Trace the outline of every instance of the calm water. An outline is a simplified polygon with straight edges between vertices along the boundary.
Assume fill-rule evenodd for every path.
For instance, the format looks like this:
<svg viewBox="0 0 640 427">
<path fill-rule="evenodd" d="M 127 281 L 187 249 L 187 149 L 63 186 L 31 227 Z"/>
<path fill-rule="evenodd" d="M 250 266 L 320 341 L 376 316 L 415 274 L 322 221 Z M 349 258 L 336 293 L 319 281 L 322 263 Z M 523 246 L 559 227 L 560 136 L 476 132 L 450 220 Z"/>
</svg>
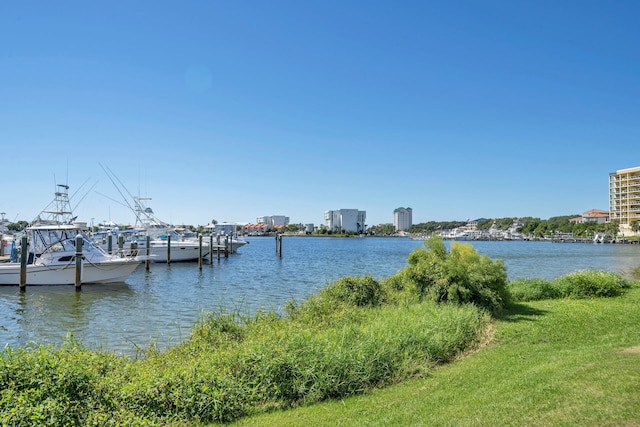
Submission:
<svg viewBox="0 0 640 427">
<path fill-rule="evenodd" d="M 0 287 L 0 344 L 14 347 L 31 342 L 39 343 L 62 342 L 69 331 L 87 345 L 125 354 L 135 354 L 136 345 L 144 349 L 152 343 L 162 349 L 188 339 L 191 328 L 202 312 L 229 309 L 250 312 L 258 308 L 280 310 L 289 299 L 304 299 L 329 282 L 345 275 L 371 275 L 377 278 L 391 275 L 405 266 L 408 254 L 424 242 L 398 238 L 284 238 L 282 259 L 275 254 L 275 238 L 258 237 L 248 239 L 250 243 L 228 258 L 222 258 L 211 266 L 206 262 L 200 271 L 196 263 L 152 264 L 149 273 L 141 265 L 124 284 L 108 285 L 84 285 L 81 292 L 75 292 L 73 286 L 28 287 L 26 293 L 21 295 L 17 287 Z M 537 242 L 473 242 L 474 247 L 483 254 L 504 260 L 509 278 L 538 277 L 550 279 L 579 269 L 603 269 L 628 275 L 640 265 L 640 245 L 607 245 Z"/>
</svg>

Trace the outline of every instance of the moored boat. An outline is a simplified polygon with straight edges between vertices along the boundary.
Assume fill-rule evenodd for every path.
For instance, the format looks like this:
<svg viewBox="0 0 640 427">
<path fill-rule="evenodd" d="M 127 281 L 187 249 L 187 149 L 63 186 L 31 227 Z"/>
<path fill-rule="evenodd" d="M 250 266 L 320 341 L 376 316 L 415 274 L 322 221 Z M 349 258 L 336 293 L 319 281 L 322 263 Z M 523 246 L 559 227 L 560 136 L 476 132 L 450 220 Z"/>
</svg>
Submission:
<svg viewBox="0 0 640 427">
<path fill-rule="evenodd" d="M 57 285 L 74 284 L 76 279 L 76 236 L 82 236 L 82 260 L 80 280 L 82 284 L 99 283 L 113 283 L 124 282 L 142 261 L 141 257 L 110 255 L 91 243 L 75 225 L 36 225 L 26 229 L 27 241 L 26 285 Z M 21 261 L 14 259 L 9 262 L 0 263 L 0 285 L 20 285 Z"/>
<path fill-rule="evenodd" d="M 12 251 L 10 262 L 0 263 L 0 285 L 20 285 L 22 271 L 24 267 L 26 285 L 60 285 L 76 283 L 76 257 L 81 254 L 80 279 L 81 284 L 98 283 L 114 283 L 123 282 L 138 266 L 143 261 L 142 257 L 108 254 L 88 239 L 80 223 L 74 223 L 75 218 L 71 218 L 68 196 L 68 185 L 59 185 L 61 191 L 56 192 L 57 210 L 45 212 L 53 215 L 54 219 L 44 220 L 39 216 L 23 233 L 17 241 L 20 245 L 19 250 Z M 25 253 L 26 263 L 23 268 L 22 252 Z M 26 241 L 26 247 L 22 246 Z"/>
</svg>

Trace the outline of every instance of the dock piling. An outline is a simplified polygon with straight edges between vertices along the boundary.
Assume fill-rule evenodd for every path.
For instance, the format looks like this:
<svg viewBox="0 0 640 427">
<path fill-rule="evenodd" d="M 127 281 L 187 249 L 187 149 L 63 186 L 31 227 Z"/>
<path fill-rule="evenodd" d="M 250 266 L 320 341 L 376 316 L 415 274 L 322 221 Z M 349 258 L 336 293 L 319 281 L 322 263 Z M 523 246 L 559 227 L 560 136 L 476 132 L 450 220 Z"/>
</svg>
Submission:
<svg viewBox="0 0 640 427">
<path fill-rule="evenodd" d="M 167 264 L 170 264 L 171 246 L 171 236 L 169 233 L 167 236 Z"/>
<path fill-rule="evenodd" d="M 75 238 L 75 246 L 76 250 L 75 257 L 75 288 L 76 292 L 81 291 L 82 277 L 82 269 L 83 265 L 82 261 L 82 254 L 83 238 L 79 233 Z"/>
<path fill-rule="evenodd" d="M 150 271 L 150 258 L 149 260 L 150 254 L 150 237 L 148 233 L 145 237 L 145 253 L 146 257 L 145 262 L 145 267 L 146 271 Z"/>
<path fill-rule="evenodd" d="M 26 275 L 28 252 L 28 247 L 27 236 L 22 236 L 20 250 L 21 254 L 20 259 L 20 280 L 19 285 L 21 293 L 22 292 L 26 291 L 26 283 L 27 273 Z"/>
<path fill-rule="evenodd" d="M 282 257 L 282 235 L 277 233 L 276 236 L 276 253 L 280 256 L 278 257 Z"/>
<path fill-rule="evenodd" d="M 211 233 L 209 236 L 209 255 L 210 265 L 213 266 L 213 236 Z"/>
</svg>

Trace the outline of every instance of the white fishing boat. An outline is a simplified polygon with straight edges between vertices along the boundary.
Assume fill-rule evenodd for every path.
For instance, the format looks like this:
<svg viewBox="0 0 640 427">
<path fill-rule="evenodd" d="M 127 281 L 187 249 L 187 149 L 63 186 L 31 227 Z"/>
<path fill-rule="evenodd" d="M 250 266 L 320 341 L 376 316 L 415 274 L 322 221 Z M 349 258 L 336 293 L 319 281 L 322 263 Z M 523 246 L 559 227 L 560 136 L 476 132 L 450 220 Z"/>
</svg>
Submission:
<svg viewBox="0 0 640 427">
<path fill-rule="evenodd" d="M 26 240 L 26 247 L 12 250 L 10 261 L 0 264 L 0 285 L 20 285 L 23 260 L 21 253 L 25 251 L 25 260 L 26 285 L 63 285 L 76 283 L 76 257 L 81 253 L 80 283 L 84 284 L 97 283 L 114 283 L 123 282 L 144 260 L 140 257 L 108 254 L 88 239 L 84 232 L 82 223 L 73 223 L 68 196 L 68 185 L 59 185 L 60 191 L 56 192 L 56 211 L 42 211 L 52 215 L 53 219 L 42 219 L 40 215 L 32 224 L 24 230 L 24 234 L 17 240 L 21 247 Z M 75 245 L 81 243 L 81 249 Z"/>
<path fill-rule="evenodd" d="M 237 250 L 248 243 L 242 236 L 238 234 L 238 229 L 242 228 L 243 224 L 234 222 L 222 222 L 224 223 L 210 224 L 203 227 L 206 229 L 211 230 L 214 236 L 214 240 L 218 241 L 220 246 L 228 249 L 230 253 L 236 253 Z"/>
<path fill-rule="evenodd" d="M 124 282 L 142 261 L 142 257 L 111 255 L 106 253 L 86 238 L 76 225 L 38 225 L 26 228 L 27 242 L 26 285 L 55 285 L 74 284 L 76 279 L 76 236 L 82 236 L 82 261 L 80 278 L 82 284 L 99 283 L 113 283 Z M 21 262 L 17 252 L 9 262 L 0 263 L 0 285 L 20 285 Z"/>
<path fill-rule="evenodd" d="M 143 255 L 149 254 L 151 262 L 177 262 L 194 261 L 201 257 L 206 257 L 209 253 L 209 240 L 204 238 L 201 246 L 198 236 L 179 233 L 169 224 L 157 218 L 151 208 L 143 204 L 151 198 L 134 197 L 136 218 L 136 223 L 133 229 L 127 230 L 119 230 L 116 226 L 110 229 L 100 230 L 94 235 L 94 239 L 102 249 L 108 252 L 129 255 L 136 253 Z M 147 252 L 147 235 L 149 239 L 149 249 Z M 109 246 L 109 236 L 111 236 L 111 243 Z"/>
</svg>

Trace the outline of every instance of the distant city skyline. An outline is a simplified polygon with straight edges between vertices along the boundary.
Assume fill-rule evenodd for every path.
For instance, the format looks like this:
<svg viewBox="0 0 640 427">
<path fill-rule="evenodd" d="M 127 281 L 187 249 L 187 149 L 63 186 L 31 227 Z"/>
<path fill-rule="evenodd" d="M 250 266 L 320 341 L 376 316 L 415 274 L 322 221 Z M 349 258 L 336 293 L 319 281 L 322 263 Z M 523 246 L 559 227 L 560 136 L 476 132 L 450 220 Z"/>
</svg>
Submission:
<svg viewBox="0 0 640 427">
<path fill-rule="evenodd" d="M 75 211 L 81 221 L 134 223 L 134 215 L 101 167 L 108 166 L 133 195 L 151 198 L 149 205 L 160 219 L 175 224 L 207 225 L 213 218 L 221 222 L 254 222 L 257 215 L 284 214 L 295 223 L 322 224 L 325 210 L 354 207 L 367 212 L 367 225 L 393 223 L 392 211 L 400 205 L 413 208 L 413 223 L 499 217 L 552 217 L 608 208 L 608 174 L 636 166 L 640 128 L 640 58 L 637 53 L 639 2 L 627 0 L 605 3 L 596 0 L 538 1 L 365 2 L 361 0 L 310 2 L 150 2 L 54 2 L 36 1 L 3 3 L 0 15 L 0 137 L 3 149 L 1 210 L 8 220 L 31 220 L 52 200 L 56 182 L 69 184 Z"/>
</svg>

